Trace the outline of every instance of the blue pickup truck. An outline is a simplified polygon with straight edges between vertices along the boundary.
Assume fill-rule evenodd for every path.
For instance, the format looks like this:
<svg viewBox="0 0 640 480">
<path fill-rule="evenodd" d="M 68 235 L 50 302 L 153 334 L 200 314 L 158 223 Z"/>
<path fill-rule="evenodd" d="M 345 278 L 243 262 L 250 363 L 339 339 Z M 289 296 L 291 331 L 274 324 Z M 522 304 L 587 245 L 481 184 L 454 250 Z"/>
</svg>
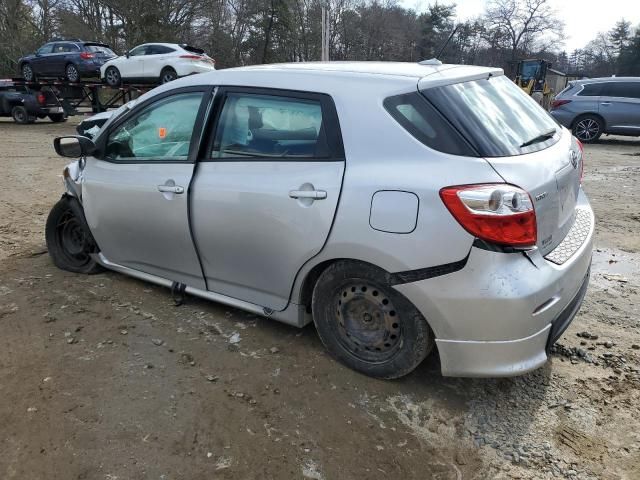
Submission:
<svg viewBox="0 0 640 480">
<path fill-rule="evenodd" d="M 58 99 L 54 93 L 50 91 L 38 91 L 32 90 L 23 85 L 17 84 L 9 80 L 0 80 L 0 117 L 12 117 L 16 123 L 23 124 L 34 123 L 36 119 L 49 117 L 52 122 L 61 122 L 66 121 L 67 117 Z"/>
</svg>

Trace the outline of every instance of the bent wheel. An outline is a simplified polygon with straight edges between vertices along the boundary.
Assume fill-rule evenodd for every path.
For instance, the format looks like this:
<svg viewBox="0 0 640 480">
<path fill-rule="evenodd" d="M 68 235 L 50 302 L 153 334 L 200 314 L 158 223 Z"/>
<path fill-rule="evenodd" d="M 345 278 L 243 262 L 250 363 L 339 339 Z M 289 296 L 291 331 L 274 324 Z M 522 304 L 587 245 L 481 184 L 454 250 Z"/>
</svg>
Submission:
<svg viewBox="0 0 640 480">
<path fill-rule="evenodd" d="M 91 258 L 91 254 L 97 252 L 97 247 L 86 224 L 79 205 L 75 204 L 76 200 L 63 197 L 52 209 L 48 217 L 46 227 L 46 241 L 49 253 L 55 265 L 64 270 L 79 273 L 96 273 L 102 270 L 101 266 Z"/>
<path fill-rule="evenodd" d="M 368 375 L 380 378 L 397 378 L 407 374 L 419 365 L 433 348 L 433 336 L 425 319 L 420 313 L 405 297 L 388 285 L 385 272 L 364 262 L 340 261 L 327 268 L 317 281 L 313 294 L 313 316 L 319 336 L 330 353 L 347 366 Z"/>
</svg>

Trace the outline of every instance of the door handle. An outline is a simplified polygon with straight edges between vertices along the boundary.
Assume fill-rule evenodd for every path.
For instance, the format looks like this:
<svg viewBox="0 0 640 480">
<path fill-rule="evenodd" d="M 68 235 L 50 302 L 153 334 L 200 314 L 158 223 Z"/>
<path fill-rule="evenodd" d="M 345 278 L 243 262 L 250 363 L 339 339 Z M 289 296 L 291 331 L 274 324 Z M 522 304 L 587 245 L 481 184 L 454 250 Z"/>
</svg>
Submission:
<svg viewBox="0 0 640 480">
<path fill-rule="evenodd" d="M 601 106 L 607 106 L 611 105 L 611 102 L 601 102 Z"/>
<path fill-rule="evenodd" d="M 166 193 L 182 194 L 184 193 L 184 189 L 182 186 L 170 185 L 158 185 L 157 188 L 159 192 Z"/>
<path fill-rule="evenodd" d="M 306 199 L 321 200 L 327 198 L 327 192 L 322 190 L 293 190 L 289 192 L 289 197 L 295 199 Z"/>
</svg>

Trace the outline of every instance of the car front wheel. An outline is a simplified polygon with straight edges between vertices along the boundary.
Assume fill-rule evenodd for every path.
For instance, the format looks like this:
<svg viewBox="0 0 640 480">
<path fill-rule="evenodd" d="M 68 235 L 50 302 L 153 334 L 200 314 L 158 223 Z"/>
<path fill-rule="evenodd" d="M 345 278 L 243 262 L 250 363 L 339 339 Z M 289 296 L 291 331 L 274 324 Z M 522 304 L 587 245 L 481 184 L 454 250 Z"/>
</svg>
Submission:
<svg viewBox="0 0 640 480">
<path fill-rule="evenodd" d="M 116 67 L 110 66 L 112 67 L 108 67 L 105 73 L 105 80 L 108 85 L 112 87 L 118 87 L 121 82 L 121 76 L 119 71 Z"/>
<path fill-rule="evenodd" d="M 320 339 L 333 357 L 355 370 L 374 377 L 389 379 L 398 378 L 411 372 L 424 360 L 433 347 L 433 335 L 424 317 L 407 299 L 388 284 L 385 272 L 366 263 L 353 261 L 339 261 L 326 268 L 315 285 L 312 302 L 313 317 Z"/>
<path fill-rule="evenodd" d="M 578 118 L 574 123 L 572 130 L 573 135 L 583 143 L 591 143 L 597 141 L 604 131 L 604 126 L 602 121 L 599 117 L 592 115 L 586 115 Z"/>
<path fill-rule="evenodd" d="M 91 254 L 99 251 L 86 223 L 81 207 L 76 199 L 65 195 L 54 205 L 47 219 L 45 234 L 48 251 L 55 265 L 59 268 L 67 271 L 90 274 L 102 271 L 102 267 L 92 258 Z"/>
<path fill-rule="evenodd" d="M 66 79 L 70 82 L 75 83 L 79 81 L 80 79 L 80 74 L 77 68 L 74 64 L 68 64 L 66 67 L 65 71 Z"/>
</svg>

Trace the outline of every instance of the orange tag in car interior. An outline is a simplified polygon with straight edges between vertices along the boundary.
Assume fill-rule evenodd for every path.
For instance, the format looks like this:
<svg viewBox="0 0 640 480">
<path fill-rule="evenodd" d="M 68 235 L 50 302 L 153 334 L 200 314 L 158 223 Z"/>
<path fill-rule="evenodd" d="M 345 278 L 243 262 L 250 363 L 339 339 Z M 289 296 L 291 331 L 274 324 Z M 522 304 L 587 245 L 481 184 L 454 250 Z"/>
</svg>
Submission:
<svg viewBox="0 0 640 480">
<path fill-rule="evenodd" d="M 158 131 L 159 137 L 160 139 L 164 139 L 166 136 L 166 128 L 164 127 L 159 127 Z"/>
</svg>

